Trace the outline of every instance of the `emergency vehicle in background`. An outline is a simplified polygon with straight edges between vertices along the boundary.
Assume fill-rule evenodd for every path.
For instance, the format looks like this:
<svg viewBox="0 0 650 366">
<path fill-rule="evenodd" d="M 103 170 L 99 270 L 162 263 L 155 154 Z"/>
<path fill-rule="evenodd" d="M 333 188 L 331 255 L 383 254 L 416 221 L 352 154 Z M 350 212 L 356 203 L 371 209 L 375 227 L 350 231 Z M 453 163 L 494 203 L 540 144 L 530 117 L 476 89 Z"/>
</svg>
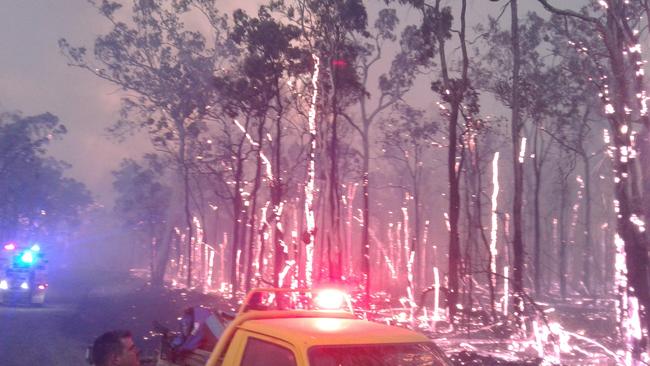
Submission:
<svg viewBox="0 0 650 366">
<path fill-rule="evenodd" d="M 44 257 L 40 245 L 32 243 L 7 242 L 0 249 L 0 303 L 9 304 L 28 303 L 26 304 L 40 305 L 44 304 L 46 291 L 48 285 L 46 279 L 46 267 L 47 261 Z"/>
<path fill-rule="evenodd" d="M 218 332 L 214 336 L 216 343 L 205 344 L 182 355 L 173 354 L 174 350 L 168 348 L 158 356 L 156 366 L 192 366 L 196 365 L 219 366 L 253 366 L 257 365 L 276 366 L 445 366 L 452 365 L 442 351 L 425 335 L 411 330 L 361 319 L 355 316 L 348 296 L 341 291 L 332 289 L 314 290 L 278 289 L 257 289 L 250 292 L 237 313 L 225 327 L 209 326 L 202 328 L 206 332 Z M 225 326 L 224 317 L 220 315 L 213 317 Z M 204 332 L 189 332 L 194 335 Z"/>
</svg>

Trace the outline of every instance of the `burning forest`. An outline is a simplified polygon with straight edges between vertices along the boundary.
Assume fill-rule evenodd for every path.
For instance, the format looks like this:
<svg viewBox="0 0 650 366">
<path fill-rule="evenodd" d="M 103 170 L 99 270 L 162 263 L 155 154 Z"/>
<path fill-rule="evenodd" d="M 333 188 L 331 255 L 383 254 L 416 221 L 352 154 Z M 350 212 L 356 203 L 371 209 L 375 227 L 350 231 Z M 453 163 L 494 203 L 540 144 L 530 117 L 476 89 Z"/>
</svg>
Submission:
<svg viewBox="0 0 650 366">
<path fill-rule="evenodd" d="M 92 2 L 110 30 L 96 38 L 91 51 L 64 38 L 58 44 L 69 64 L 123 89 L 120 119 L 109 132 L 122 137 L 134 130 L 146 131 L 155 152 L 123 161 L 114 173 L 115 211 L 138 245 L 139 263 L 148 266 L 150 286 L 171 286 L 215 295 L 237 302 L 253 287 L 308 288 L 334 285 L 352 294 L 354 307 L 364 318 L 416 329 L 430 336 L 457 364 L 647 365 L 650 294 L 645 220 L 650 214 L 650 143 L 645 74 L 650 6 L 647 1 L 584 0 L 567 8 L 555 1 L 432 1 L 288 0 L 256 4 L 256 8 L 226 12 L 213 0 L 141 0 L 132 2 Z"/>
</svg>

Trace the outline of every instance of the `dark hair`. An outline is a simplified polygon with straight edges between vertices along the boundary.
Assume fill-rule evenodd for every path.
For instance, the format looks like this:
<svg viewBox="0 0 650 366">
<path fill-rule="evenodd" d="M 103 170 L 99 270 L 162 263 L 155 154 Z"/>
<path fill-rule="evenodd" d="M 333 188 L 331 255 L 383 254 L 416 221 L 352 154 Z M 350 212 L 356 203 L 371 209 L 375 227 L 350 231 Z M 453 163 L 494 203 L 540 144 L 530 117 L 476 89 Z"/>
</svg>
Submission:
<svg viewBox="0 0 650 366">
<path fill-rule="evenodd" d="M 125 351 L 121 340 L 125 338 L 132 338 L 131 332 L 124 330 L 113 330 L 105 333 L 96 338 L 93 344 L 92 351 L 92 360 L 94 365 L 101 366 L 108 365 L 111 355 L 118 355 Z"/>
</svg>

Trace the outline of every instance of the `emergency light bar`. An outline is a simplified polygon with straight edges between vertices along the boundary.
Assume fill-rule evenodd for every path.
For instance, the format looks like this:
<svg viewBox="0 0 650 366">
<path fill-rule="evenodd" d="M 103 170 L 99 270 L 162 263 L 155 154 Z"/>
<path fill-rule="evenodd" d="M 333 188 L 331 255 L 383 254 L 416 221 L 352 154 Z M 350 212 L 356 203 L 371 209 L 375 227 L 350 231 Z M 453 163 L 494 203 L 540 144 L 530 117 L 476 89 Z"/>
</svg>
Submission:
<svg viewBox="0 0 650 366">
<path fill-rule="evenodd" d="M 4 250 L 8 251 L 12 251 L 16 249 L 16 245 L 13 243 L 8 243 L 3 246 Z"/>
<path fill-rule="evenodd" d="M 353 313 L 353 309 L 348 294 L 343 291 L 336 289 L 298 289 L 276 288 L 259 288 L 251 291 L 241 306 L 240 312 L 245 312 L 254 310 L 259 311 L 284 310 L 307 311 L 311 310 L 324 311 L 331 311 Z"/>
<path fill-rule="evenodd" d="M 342 308 L 346 305 L 346 294 L 340 290 L 332 289 L 325 289 L 327 290 L 322 290 L 317 293 L 314 302 L 318 308 L 326 310 L 338 310 Z"/>
<path fill-rule="evenodd" d="M 25 264 L 31 265 L 34 261 L 35 260 L 34 256 L 30 250 L 23 252 L 23 253 L 20 257 L 20 261 Z"/>
</svg>

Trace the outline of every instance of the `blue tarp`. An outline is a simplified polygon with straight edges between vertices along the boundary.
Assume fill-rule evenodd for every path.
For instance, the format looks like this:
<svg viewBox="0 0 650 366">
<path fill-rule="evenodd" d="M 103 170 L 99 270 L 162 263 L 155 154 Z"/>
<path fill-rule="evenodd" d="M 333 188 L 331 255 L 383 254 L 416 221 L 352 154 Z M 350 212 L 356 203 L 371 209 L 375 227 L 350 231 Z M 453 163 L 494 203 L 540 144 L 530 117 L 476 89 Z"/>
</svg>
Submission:
<svg viewBox="0 0 650 366">
<path fill-rule="evenodd" d="M 221 322 L 217 318 L 211 310 L 198 306 L 186 310 L 181 320 L 182 334 L 172 341 L 172 345 L 176 352 L 180 354 L 198 349 L 212 350 L 218 339 L 223 332 L 225 328 Z"/>
</svg>

